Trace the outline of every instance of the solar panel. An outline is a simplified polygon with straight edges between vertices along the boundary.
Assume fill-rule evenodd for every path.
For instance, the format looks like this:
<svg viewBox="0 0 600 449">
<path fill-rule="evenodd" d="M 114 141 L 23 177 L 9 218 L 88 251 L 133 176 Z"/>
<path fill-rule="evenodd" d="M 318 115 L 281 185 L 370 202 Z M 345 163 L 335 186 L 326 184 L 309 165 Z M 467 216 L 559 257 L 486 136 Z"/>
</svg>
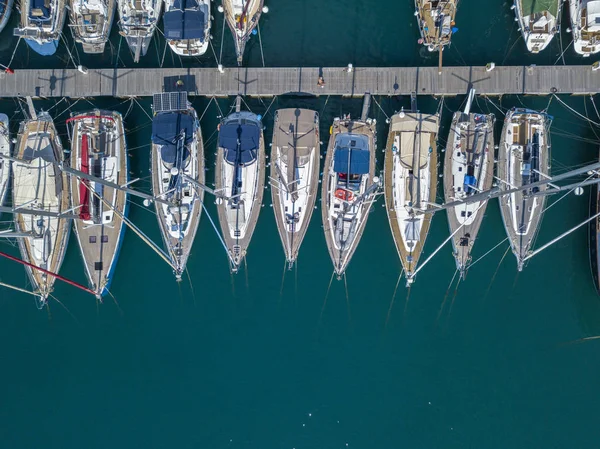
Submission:
<svg viewBox="0 0 600 449">
<path fill-rule="evenodd" d="M 153 95 L 153 107 L 154 113 L 180 111 L 187 110 L 188 108 L 187 92 L 165 92 L 163 93 L 158 93 Z"/>
</svg>

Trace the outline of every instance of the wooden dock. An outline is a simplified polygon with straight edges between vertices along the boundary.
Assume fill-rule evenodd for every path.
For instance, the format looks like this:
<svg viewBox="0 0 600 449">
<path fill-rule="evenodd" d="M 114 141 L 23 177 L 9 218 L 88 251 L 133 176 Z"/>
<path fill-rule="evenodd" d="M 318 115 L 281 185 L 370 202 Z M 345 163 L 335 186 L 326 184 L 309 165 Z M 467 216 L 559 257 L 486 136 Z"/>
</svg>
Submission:
<svg viewBox="0 0 600 449">
<path fill-rule="evenodd" d="M 488 72 L 485 67 L 445 67 L 440 76 L 437 67 L 390 68 L 367 68 L 355 67 L 350 71 L 346 68 L 225 68 L 222 73 L 215 68 L 167 69 L 90 69 L 83 73 L 75 69 L 51 70 L 15 70 L 14 74 L 0 73 L 0 97 L 30 96 L 35 97 L 69 97 L 73 98 L 107 96 L 117 97 L 146 96 L 165 90 L 187 90 L 190 95 L 209 96 L 232 96 L 236 95 L 271 96 L 290 94 L 315 96 L 322 95 L 361 96 L 366 92 L 376 95 L 459 95 L 466 94 L 471 84 L 479 94 L 494 96 L 508 94 L 546 95 L 553 92 L 571 94 L 594 94 L 600 92 L 600 70 L 594 72 L 590 65 L 576 66 L 507 66 L 497 67 Z M 321 74 L 325 82 L 323 86 L 316 84 Z"/>
</svg>

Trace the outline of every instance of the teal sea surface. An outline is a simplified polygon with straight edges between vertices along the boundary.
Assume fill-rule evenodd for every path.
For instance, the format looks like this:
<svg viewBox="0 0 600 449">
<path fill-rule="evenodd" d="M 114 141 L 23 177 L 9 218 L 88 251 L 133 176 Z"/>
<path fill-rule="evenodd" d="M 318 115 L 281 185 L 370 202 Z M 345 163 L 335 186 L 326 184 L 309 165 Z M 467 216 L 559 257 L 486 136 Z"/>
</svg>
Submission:
<svg viewBox="0 0 600 449">
<path fill-rule="evenodd" d="M 269 194 L 266 190 L 259 222 L 242 272 L 232 277 L 222 246 L 207 217 L 203 214 L 184 280 L 177 284 L 168 266 L 132 232 L 127 229 L 110 296 L 101 305 L 85 293 L 58 282 L 48 308 L 38 312 L 30 296 L 0 287 L 0 449 L 154 448 L 249 449 L 599 448 L 600 341 L 579 339 L 600 334 L 600 303 L 590 273 L 587 227 L 583 227 L 532 259 L 520 274 L 506 241 L 497 200 L 490 201 L 474 251 L 475 263 L 464 282 L 450 284 L 456 269 L 450 245 L 444 247 L 420 273 L 409 292 L 402 281 L 394 292 L 401 268 L 381 198 L 374 206 L 363 237 L 343 281 L 334 280 L 317 205 L 295 269 L 287 272 Z M 437 55 L 418 45 L 413 1 L 266 0 L 270 10 L 260 21 L 263 54 L 266 66 L 402 66 L 437 65 Z M 573 53 L 566 10 L 563 16 L 563 32 L 539 56 L 527 54 L 507 0 L 461 0 L 456 22 L 459 29 L 444 56 L 445 65 L 528 64 L 547 65 L 566 64 L 591 64 L 596 58 L 583 59 Z M 506 110 L 514 106 L 547 109 L 554 118 L 551 131 L 553 174 L 598 160 L 600 128 L 576 114 L 600 123 L 598 98 L 562 95 L 556 98 L 511 96 L 477 99 L 472 110 L 497 114 L 497 142 Z M 65 146 L 69 145 L 65 121 L 69 113 L 97 107 L 119 110 L 125 117 L 131 174 L 138 189 L 150 191 L 149 158 L 151 99 L 90 98 L 34 101 L 36 107 L 51 111 Z M 42 58 L 19 42 L 11 68 L 72 68 L 71 56 L 88 67 L 134 67 L 132 57 L 114 23 L 111 42 L 103 56 L 87 56 L 74 46 L 67 30 L 56 56 Z M 361 98 L 281 96 L 274 99 L 245 98 L 249 109 L 264 116 L 266 141 L 271 141 L 274 110 L 300 106 L 320 111 L 322 140 L 326 143 L 332 121 L 343 114 L 360 115 Z M 214 3 L 213 50 L 201 58 L 182 61 L 165 48 L 164 38 L 158 33 L 140 67 L 216 66 L 221 51 L 224 66 L 235 66 L 233 41 Z M 538 247 L 589 217 L 589 190 L 583 196 L 550 197 L 537 242 Z M 201 117 L 209 185 L 213 184 L 218 116 L 229 111 L 235 99 L 191 98 Z M 370 116 L 378 120 L 378 167 L 381 171 L 387 131 L 386 117 L 411 104 L 408 97 L 375 97 Z M 134 198 L 128 215 L 153 241 L 161 242 L 155 215 Z M 60 274 L 86 285 L 79 249 L 73 236 Z M 431 254 L 450 234 L 444 212 L 434 216 L 424 253 Z M 463 107 L 465 96 L 444 98 L 438 152 L 444 147 L 453 112 Z M 26 288 L 29 282 L 22 266 L 0 259 L 0 280 Z M 7 64 L 18 41 L 10 34 L 18 19 L 16 11 L 0 37 L 0 63 Z M 12 117 L 11 129 L 15 134 L 23 115 L 16 100 L 2 99 L 0 111 Z M 263 66 L 258 35 L 247 46 L 245 65 Z M 440 98 L 418 97 L 419 110 L 433 114 L 440 106 Z M 0 241 L 0 250 L 18 256 L 15 242 Z M 216 206 L 208 195 L 207 210 L 216 220 Z M 10 226 L 10 215 L 2 215 L 1 229 Z"/>
</svg>

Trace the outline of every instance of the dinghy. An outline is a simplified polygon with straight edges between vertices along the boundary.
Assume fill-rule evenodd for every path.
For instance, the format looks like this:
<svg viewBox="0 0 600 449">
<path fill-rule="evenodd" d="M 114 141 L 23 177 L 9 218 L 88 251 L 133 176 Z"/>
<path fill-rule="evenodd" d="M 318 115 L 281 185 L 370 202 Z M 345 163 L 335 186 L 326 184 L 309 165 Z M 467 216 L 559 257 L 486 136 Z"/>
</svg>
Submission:
<svg viewBox="0 0 600 449">
<path fill-rule="evenodd" d="M 454 114 L 446 146 L 444 168 L 444 194 L 446 202 L 461 201 L 468 201 L 472 195 L 491 189 L 494 173 L 494 135 L 493 131 L 495 118 L 492 114 L 486 115 L 482 114 L 470 113 L 470 108 L 475 92 L 471 90 L 465 111 Z M 471 252 L 485 213 L 487 201 L 472 201 L 447 209 L 447 213 L 450 231 L 452 236 L 453 254 L 456 261 L 456 266 L 462 279 L 466 276 L 466 272 L 471 262 Z"/>
<path fill-rule="evenodd" d="M 128 168 L 124 128 L 121 115 L 117 112 L 94 110 L 72 116 L 67 122 L 72 126 L 71 167 L 94 178 L 84 179 L 71 175 L 70 180 L 72 202 L 79 216 L 74 222 L 75 235 L 78 241 L 90 287 L 99 299 L 107 293 L 113 277 L 125 229 L 122 217 L 126 215 L 127 207 L 127 192 L 109 187 L 93 180 L 95 178 L 120 185 L 126 184 L 128 177 Z"/>
<path fill-rule="evenodd" d="M 519 27 L 528 51 L 535 54 L 545 49 L 553 38 L 560 30 L 561 9 L 563 0 L 514 0 L 513 10 L 514 8 Z"/>
<path fill-rule="evenodd" d="M 261 13 L 263 12 L 263 4 L 264 0 L 223 0 L 223 7 L 225 15 L 225 19 L 232 33 L 234 40 L 238 65 L 242 64 L 243 55 L 246 43 L 250 38 L 259 21 Z"/>
<path fill-rule="evenodd" d="M 207 50 L 210 39 L 210 31 L 211 23 L 210 4 L 210 0 L 165 0 L 165 12 L 163 18 L 165 37 L 171 49 L 177 54 L 181 56 L 199 56 L 204 54 Z"/>
<path fill-rule="evenodd" d="M 569 0 L 571 27 L 575 52 L 586 57 L 600 52 L 600 0 Z"/>
<path fill-rule="evenodd" d="M 516 257 L 519 271 L 523 268 L 526 257 L 529 253 L 540 225 L 544 209 L 545 199 L 544 195 L 534 195 L 546 190 L 546 186 L 526 188 L 528 184 L 543 180 L 550 176 L 550 131 L 551 117 L 544 113 L 519 108 L 509 111 L 506 115 L 501 137 L 498 155 L 498 176 L 500 189 L 505 190 L 523 187 L 523 189 L 500 197 L 499 202 L 503 221 L 512 250 Z"/>
<path fill-rule="evenodd" d="M 435 202 L 437 186 L 437 136 L 439 125 L 439 116 L 403 111 L 392 116 L 384 161 L 384 180 L 386 207 L 394 240 L 408 284 L 413 283 L 416 269 L 428 234 L 432 215 L 420 213 L 431 203 Z"/>
<path fill-rule="evenodd" d="M 224 118 L 219 126 L 218 149 L 216 164 L 215 190 L 225 197 L 217 199 L 218 216 L 223 237 L 228 253 L 232 272 L 237 272 L 247 252 L 259 215 L 262 204 L 265 178 L 265 157 L 263 127 L 260 117 L 248 111 L 239 111 L 239 99 L 237 111 Z"/>
<path fill-rule="evenodd" d="M 22 37 L 30 48 L 31 48 L 37 53 L 43 56 L 53 55 L 57 49 L 66 17 L 66 5 L 64 0 L 22 0 L 21 5 L 21 15 L 19 27 L 14 29 L 14 36 Z"/>
<path fill-rule="evenodd" d="M 0 0 L 0 33 L 4 29 L 11 15 L 12 10 L 13 6 L 14 0 Z"/>
<path fill-rule="evenodd" d="M 14 210 L 22 209 L 23 213 L 15 212 L 14 216 L 15 232 L 19 234 L 18 242 L 22 260 L 33 266 L 25 266 L 33 289 L 37 296 L 37 306 L 43 307 L 52 291 L 56 278 L 50 274 L 59 272 L 66 251 L 70 229 L 70 220 L 59 215 L 68 211 L 70 207 L 70 199 L 67 176 L 60 168 L 63 158 L 63 149 L 51 117 L 44 112 L 35 117 L 21 123 L 15 153 L 15 161 L 12 165 L 13 173 L 12 200 Z"/>
<path fill-rule="evenodd" d="M 307 230 L 315 205 L 319 180 L 320 151 L 319 134 L 319 117 L 317 112 L 304 109 L 283 109 L 276 111 L 275 116 L 271 156 L 271 176 L 273 209 L 288 265 L 291 268 L 297 258 L 300 247 Z"/>
<path fill-rule="evenodd" d="M 9 159 L 2 158 L 1 156 L 11 156 L 11 144 L 9 130 L 9 118 L 4 114 L 0 114 L 0 206 L 3 206 L 6 198 L 10 177 L 10 167 L 11 163 Z"/>
<path fill-rule="evenodd" d="M 204 184 L 205 177 L 204 150 L 200 126 L 197 114 L 189 102 L 185 92 L 154 94 L 153 108 L 151 164 L 153 192 L 154 196 L 166 200 L 168 204 L 155 202 L 157 218 L 168 256 L 174 269 L 175 278 L 179 281 L 186 267 L 200 220 L 204 190 L 197 189 L 197 183 Z"/>
<path fill-rule="evenodd" d="M 145 56 L 153 36 L 161 14 L 163 2 L 162 0 L 118 0 L 119 22 L 120 31 L 119 34 L 124 37 L 130 49 L 134 55 L 134 62 L 139 62 L 140 56 Z"/>
<path fill-rule="evenodd" d="M 360 241 L 368 219 L 371 206 L 375 199 L 380 180 L 375 176 L 376 130 L 376 121 L 371 119 L 353 120 L 349 118 L 336 118 L 333 123 L 324 166 L 322 192 L 322 217 L 325 236 L 330 256 L 338 279 L 344 274 Z"/>
<path fill-rule="evenodd" d="M 83 53 L 96 54 L 103 53 L 106 43 L 109 38 L 116 6 L 116 0 L 69 0 L 69 5 L 70 27 L 74 40 L 82 45 Z"/>
</svg>

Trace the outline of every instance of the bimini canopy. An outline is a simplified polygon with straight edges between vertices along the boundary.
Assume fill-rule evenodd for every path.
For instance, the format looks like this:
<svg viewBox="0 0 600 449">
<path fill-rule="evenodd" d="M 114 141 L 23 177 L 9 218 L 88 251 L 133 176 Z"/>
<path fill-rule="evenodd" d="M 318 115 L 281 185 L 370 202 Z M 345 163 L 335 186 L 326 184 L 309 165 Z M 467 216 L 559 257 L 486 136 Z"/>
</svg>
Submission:
<svg viewBox="0 0 600 449">
<path fill-rule="evenodd" d="M 161 145 L 161 156 L 164 162 L 169 163 L 175 163 L 177 156 L 178 140 L 183 137 L 184 151 L 183 160 L 187 159 L 189 152 L 187 145 L 194 139 L 195 127 L 194 119 L 191 115 L 177 112 L 162 113 L 155 116 L 152 123 L 152 142 L 157 145 Z"/>
<path fill-rule="evenodd" d="M 200 8 L 196 0 L 175 0 L 172 10 L 164 13 L 164 32 L 167 39 L 181 40 L 196 39 L 204 40 L 204 31 L 207 11 L 205 5 Z"/>
<path fill-rule="evenodd" d="M 32 0 L 29 13 L 29 17 L 34 20 L 48 20 L 51 15 L 50 7 L 46 6 L 45 0 Z"/>
<path fill-rule="evenodd" d="M 337 173 L 356 174 L 360 175 L 369 173 L 370 159 L 370 151 L 347 148 L 340 148 L 335 151 L 334 158 L 334 171 Z"/>
<path fill-rule="evenodd" d="M 257 151 L 259 147 L 260 135 L 260 130 L 258 126 L 254 124 L 245 124 L 234 123 L 221 126 L 219 136 L 219 146 L 225 150 L 225 159 L 230 163 L 248 164 L 257 159 Z"/>
</svg>

